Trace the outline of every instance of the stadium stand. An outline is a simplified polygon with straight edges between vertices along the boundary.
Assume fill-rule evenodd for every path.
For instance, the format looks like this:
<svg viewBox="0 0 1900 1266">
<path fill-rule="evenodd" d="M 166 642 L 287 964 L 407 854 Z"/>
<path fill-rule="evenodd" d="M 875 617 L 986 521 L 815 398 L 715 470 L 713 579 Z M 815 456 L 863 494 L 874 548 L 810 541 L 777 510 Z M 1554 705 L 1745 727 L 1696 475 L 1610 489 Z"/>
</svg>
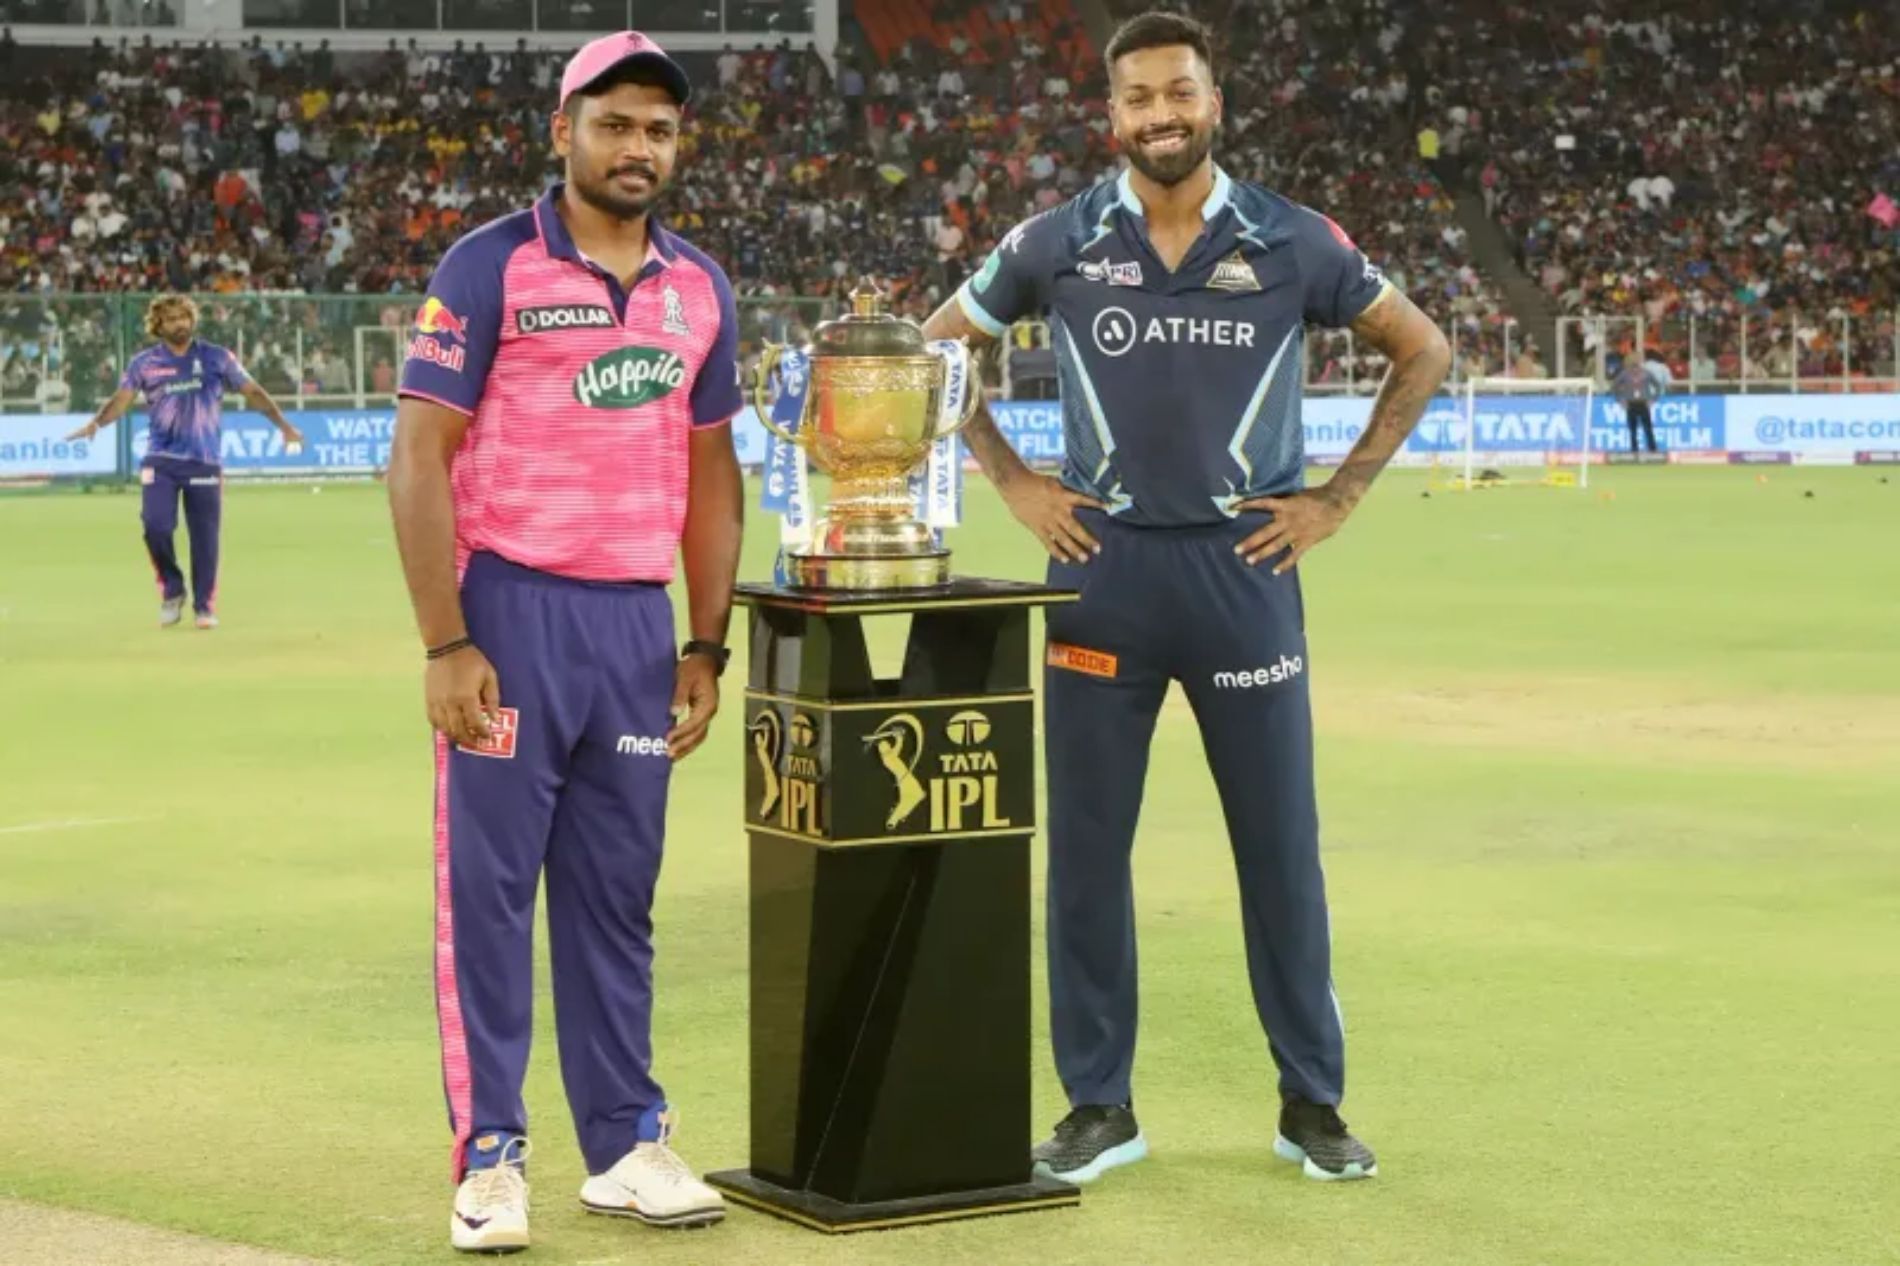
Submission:
<svg viewBox="0 0 1900 1266">
<path fill-rule="evenodd" d="M 1593 15 L 1463 0 L 1425 10 L 1396 0 L 1213 0 L 1188 6 L 1220 32 L 1227 107 L 1222 163 L 1331 214 L 1454 336 L 1461 374 L 1578 369 L 1596 341 L 1628 347 L 1640 316 L 1652 351 L 1684 378 L 1892 375 L 1900 213 L 1886 224 L 1868 212 L 1880 190 L 1900 191 L 1900 156 L 1870 139 L 1900 134 L 1900 43 L 1892 19 L 1833 0 L 1771 5 L 1692 0 L 1660 15 L 1634 0 L 1603 0 Z M 0 302 L 0 399 L 40 399 L 50 379 L 82 408 L 107 382 L 127 320 L 104 295 L 183 289 L 234 296 L 215 310 L 271 388 L 341 396 L 371 394 L 393 376 L 399 331 L 436 258 L 459 233 L 527 200 L 550 178 L 546 115 L 558 54 L 480 46 L 354 54 L 253 39 L 241 48 L 168 45 L 160 38 L 26 54 L 0 38 L 0 292 L 63 297 Z M 907 0 L 858 8 L 859 39 L 841 44 L 834 66 L 792 42 L 692 56 L 698 126 L 667 214 L 723 261 L 743 296 L 753 337 L 794 337 L 863 271 L 883 276 L 912 315 L 938 303 L 1011 224 L 1113 170 L 1098 49 L 1069 0 Z M 1366 389 L 1383 368 L 1332 333 L 1310 339 L 1308 374 L 1314 389 Z"/>
</svg>

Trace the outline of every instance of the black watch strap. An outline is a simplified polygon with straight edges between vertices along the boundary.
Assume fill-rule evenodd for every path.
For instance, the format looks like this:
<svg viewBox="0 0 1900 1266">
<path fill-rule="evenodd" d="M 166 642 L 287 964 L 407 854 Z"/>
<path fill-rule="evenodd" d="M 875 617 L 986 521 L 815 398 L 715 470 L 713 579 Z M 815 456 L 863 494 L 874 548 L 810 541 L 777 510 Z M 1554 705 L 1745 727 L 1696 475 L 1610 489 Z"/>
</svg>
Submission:
<svg viewBox="0 0 1900 1266">
<path fill-rule="evenodd" d="M 710 658 L 714 663 L 716 674 L 723 674 L 731 656 L 731 648 L 712 641 L 700 639 L 693 639 L 686 642 L 682 648 L 681 654 L 682 658 L 697 654 Z"/>
</svg>

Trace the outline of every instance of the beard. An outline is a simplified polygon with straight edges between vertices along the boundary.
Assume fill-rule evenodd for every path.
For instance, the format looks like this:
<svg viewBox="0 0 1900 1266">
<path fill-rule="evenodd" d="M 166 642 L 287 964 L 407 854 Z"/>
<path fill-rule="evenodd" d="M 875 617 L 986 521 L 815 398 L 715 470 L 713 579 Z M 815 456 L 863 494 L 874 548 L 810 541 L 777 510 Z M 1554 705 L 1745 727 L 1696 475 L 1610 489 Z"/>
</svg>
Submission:
<svg viewBox="0 0 1900 1266">
<path fill-rule="evenodd" d="M 583 179 L 576 173 L 569 176 L 577 197 L 596 210 L 620 220 L 631 220 L 647 213 L 658 201 L 668 186 L 651 166 L 633 164 L 610 170 L 598 181 Z M 648 191 L 643 194 L 631 194 L 616 183 L 619 177 L 637 171 L 650 181 Z"/>
<path fill-rule="evenodd" d="M 1150 152 L 1140 138 L 1123 138 L 1122 147 L 1131 166 L 1158 185 L 1172 186 L 1184 180 L 1198 168 L 1211 152 L 1215 131 L 1215 126 L 1183 125 L 1187 134 L 1185 144 L 1178 150 L 1158 154 Z M 1145 135 L 1151 138 L 1162 129 L 1152 129 Z"/>
</svg>

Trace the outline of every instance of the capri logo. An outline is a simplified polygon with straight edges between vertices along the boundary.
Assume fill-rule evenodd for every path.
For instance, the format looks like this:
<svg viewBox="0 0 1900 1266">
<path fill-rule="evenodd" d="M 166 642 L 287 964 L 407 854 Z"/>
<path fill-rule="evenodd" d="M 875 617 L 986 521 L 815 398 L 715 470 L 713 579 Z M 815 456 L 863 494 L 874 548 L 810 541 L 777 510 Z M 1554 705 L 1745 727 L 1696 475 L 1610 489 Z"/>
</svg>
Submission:
<svg viewBox="0 0 1900 1266">
<path fill-rule="evenodd" d="M 595 408 L 634 408 L 664 397 L 682 385 L 685 379 L 685 364 L 676 354 L 659 349 L 637 346 L 617 349 L 594 359 L 575 379 L 573 387 L 575 398 L 583 405 Z"/>
</svg>

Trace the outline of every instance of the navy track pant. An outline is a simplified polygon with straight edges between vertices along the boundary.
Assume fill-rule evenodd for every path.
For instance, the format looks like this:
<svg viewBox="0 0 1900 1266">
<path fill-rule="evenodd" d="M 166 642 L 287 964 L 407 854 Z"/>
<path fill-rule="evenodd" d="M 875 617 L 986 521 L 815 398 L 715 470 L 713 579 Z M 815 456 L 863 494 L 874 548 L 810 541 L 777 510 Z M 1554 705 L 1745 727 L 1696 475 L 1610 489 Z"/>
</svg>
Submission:
<svg viewBox="0 0 1900 1266">
<path fill-rule="evenodd" d="M 466 567 L 461 597 L 470 634 L 497 669 L 504 722 L 483 753 L 456 747 L 437 734 L 435 968 L 439 1027 L 457 1176 L 462 1172 L 469 1140 L 527 1133 L 522 1090 L 531 1038 L 533 931 L 537 886 L 545 876 L 556 1029 L 563 1081 L 588 1171 L 606 1171 L 641 1139 L 655 1138 L 663 1093 L 651 1074 L 652 904 L 661 863 L 670 763 L 665 747 L 676 660 L 671 602 L 663 585 L 583 582 L 549 575 L 480 552 Z"/>
<path fill-rule="evenodd" d="M 1332 987 L 1328 914 L 1319 852 L 1307 651 L 1298 574 L 1272 575 L 1269 563 L 1250 568 L 1232 552 L 1235 543 L 1267 520 L 1257 513 L 1206 528 L 1137 528 L 1085 510 L 1081 514 L 1104 550 L 1088 564 L 1051 563 L 1049 583 L 1081 591 L 1078 603 L 1050 608 L 1045 693 L 1049 813 L 1047 925 L 1052 1034 L 1058 1072 L 1074 1106 L 1130 1102 L 1138 1007 L 1135 908 L 1130 862 L 1155 723 L 1170 681 L 1180 681 L 1197 722 L 1226 819 L 1238 877 L 1247 959 L 1256 1009 L 1280 1075 L 1280 1090 L 1320 1104 L 1339 1104 L 1344 1090 L 1344 1026 Z"/>
</svg>

